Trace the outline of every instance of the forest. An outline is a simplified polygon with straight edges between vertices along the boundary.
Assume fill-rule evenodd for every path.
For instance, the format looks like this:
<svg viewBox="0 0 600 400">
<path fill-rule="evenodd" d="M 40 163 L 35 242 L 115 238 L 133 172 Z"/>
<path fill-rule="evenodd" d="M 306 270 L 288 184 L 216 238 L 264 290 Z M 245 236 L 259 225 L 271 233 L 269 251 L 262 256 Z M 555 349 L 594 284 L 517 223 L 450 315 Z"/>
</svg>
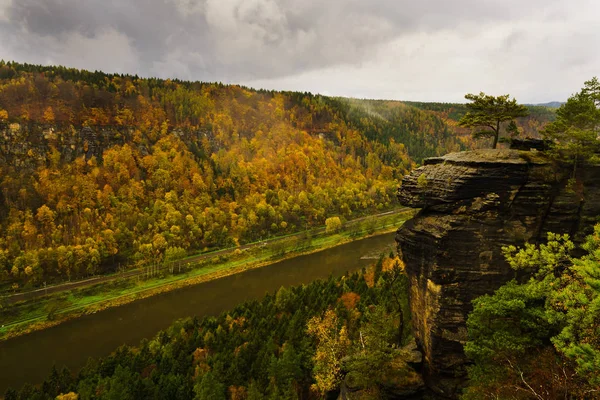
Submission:
<svg viewBox="0 0 600 400">
<path fill-rule="evenodd" d="M 181 259 L 191 254 L 273 238 L 326 225 L 325 232 L 339 229 L 347 220 L 393 209 L 395 193 L 401 177 L 428 157 L 485 145 L 458 123 L 468 110 L 464 104 L 406 102 L 329 97 L 307 93 L 258 90 L 236 85 L 169 80 L 0 61 L 0 292 L 7 293 L 113 272 L 118 267 L 133 268 Z M 135 347 L 123 346 L 104 359 L 92 360 L 79 372 L 56 366 L 42 385 L 8 389 L 5 399 L 297 399 L 336 398 L 339 393 L 353 393 L 353 398 L 376 399 L 423 389 L 412 340 L 408 302 L 408 281 L 399 258 L 392 254 L 362 272 L 279 290 L 214 317 L 184 319 Z M 494 293 L 476 299 L 467 321 L 468 337 L 464 350 L 473 363 L 462 399 L 503 398 L 511 399 L 600 398 L 600 313 L 600 224 L 578 250 L 568 236 L 549 234 L 546 243 L 504 248 L 506 261 L 522 279 L 511 281 Z M 576 159 L 573 174 L 597 155 L 597 131 L 565 129 L 584 120 L 576 114 L 582 104 L 597 128 L 598 100 L 590 101 L 587 88 L 556 111 L 544 106 L 527 106 L 529 115 L 516 121 L 519 136 L 557 139 L 549 154 L 558 161 Z M 597 79 L 585 83 L 597 91 Z"/>
<path fill-rule="evenodd" d="M 41 386 L 26 385 L 19 390 L 9 389 L 5 394 L 6 400 L 27 399 L 168 399 L 314 399 L 340 391 L 342 385 L 365 398 L 379 398 L 395 388 L 407 386 L 407 382 L 418 389 L 423 383 L 410 365 L 410 331 L 407 292 L 408 282 L 400 260 L 392 256 L 380 258 L 376 264 L 357 273 L 290 288 L 282 288 L 260 300 L 248 302 L 218 316 L 180 320 L 150 340 L 143 340 L 138 347 L 123 346 L 106 358 L 91 361 L 77 374 L 57 365 Z"/>
<path fill-rule="evenodd" d="M 540 138 L 542 129 L 550 122 L 556 121 L 556 109 L 553 107 L 538 105 L 526 105 L 530 115 L 517 119 L 520 135 L 533 138 Z M 448 124 L 455 127 L 461 118 L 467 113 L 468 109 L 466 105 L 461 103 L 439 103 L 431 102 L 427 103 L 419 102 L 404 102 L 407 104 L 419 109 L 429 111 L 434 113 L 444 120 Z"/>
<path fill-rule="evenodd" d="M 394 126 L 394 120 L 372 124 L 365 113 L 350 111 L 342 101 L 309 94 L 256 91 L 237 86 L 151 79 L 3 62 L 0 66 L 0 219 L 0 279 L 6 291 L 115 271 L 116 265 L 140 266 L 159 260 L 172 260 L 203 249 L 235 245 L 323 225 L 327 217 L 335 215 L 345 219 L 391 208 L 397 180 L 421 158 L 465 147 L 436 117 L 413 109 L 397 112 L 396 120 L 412 115 L 411 124 Z M 411 152 L 402 142 L 410 137 L 418 138 Z"/>
<path fill-rule="evenodd" d="M 470 385 L 465 391 L 464 400 L 488 398 L 507 399 L 600 399 L 600 225 L 596 225 L 594 231 L 578 250 L 569 236 L 548 233 L 547 242 L 539 245 L 527 244 L 522 248 L 511 246 L 504 248 L 505 258 L 515 271 L 528 271 L 528 279 L 510 281 L 492 294 L 483 296 L 475 300 L 467 322 L 469 338 L 464 351 L 474 362 L 469 371 Z M 582 250 L 584 255 L 576 256 Z"/>
<path fill-rule="evenodd" d="M 103 359 L 92 359 L 78 372 L 56 365 L 42 384 L 7 389 L 5 400 L 88 399 L 213 399 L 232 400 L 336 398 L 342 391 L 352 399 L 383 399 L 403 395 L 425 396 L 411 330 L 408 300 L 409 283 L 400 258 L 391 254 L 362 271 L 305 285 L 281 289 L 260 299 L 244 303 L 216 317 L 190 318 L 178 321 L 149 340 L 145 339 L 136 347 L 122 346 Z M 547 242 L 539 245 L 527 244 L 523 247 L 508 246 L 503 250 L 507 261 L 515 270 L 529 270 L 528 279 L 510 281 L 494 293 L 477 299 L 467 321 L 469 336 L 465 351 L 473 361 L 462 399 L 596 399 L 600 390 L 600 344 L 598 340 L 600 300 L 600 223 L 582 245 L 583 256 L 567 235 L 548 234 Z"/>
<path fill-rule="evenodd" d="M 468 131 L 455 125 L 445 112 L 397 102 L 344 99 L 303 93 L 256 90 L 235 85 L 159 79 L 1 61 L 0 74 L 0 291 L 14 291 L 116 271 L 117 267 L 132 268 L 163 261 L 171 261 L 204 250 L 242 244 L 322 226 L 328 217 L 339 217 L 342 221 L 394 207 L 394 191 L 402 175 L 425 158 L 476 146 Z M 525 133 L 532 122 L 543 124 L 550 118 L 545 115 L 519 123 Z"/>
</svg>

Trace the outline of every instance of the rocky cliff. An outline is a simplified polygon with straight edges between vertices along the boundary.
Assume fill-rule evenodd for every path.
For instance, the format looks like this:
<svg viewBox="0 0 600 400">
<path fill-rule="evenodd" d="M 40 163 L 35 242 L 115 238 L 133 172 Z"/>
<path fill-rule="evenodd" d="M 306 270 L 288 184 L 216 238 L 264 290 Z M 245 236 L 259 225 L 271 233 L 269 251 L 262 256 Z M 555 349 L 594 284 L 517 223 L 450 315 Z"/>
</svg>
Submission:
<svg viewBox="0 0 600 400">
<path fill-rule="evenodd" d="M 48 154 L 54 149 L 59 152 L 60 160 L 67 163 L 72 162 L 78 157 L 85 156 L 86 160 L 92 157 L 99 158 L 104 150 L 112 146 L 124 144 L 133 135 L 133 130 L 126 127 L 74 127 L 70 125 L 54 125 L 7 123 L 0 122 L 0 164 L 14 167 L 20 170 L 31 171 L 37 167 L 47 165 Z"/>
<path fill-rule="evenodd" d="M 501 254 L 501 246 L 542 241 L 548 231 L 571 234 L 577 241 L 587 234 L 600 213 L 600 165 L 578 170 L 576 182 L 568 179 L 573 170 L 565 171 L 557 167 L 540 152 L 501 149 L 495 150 L 490 149 L 456 153 L 426 160 L 424 165 L 405 177 L 397 194 L 401 204 L 421 209 L 417 216 L 397 231 L 396 241 L 411 281 L 410 299 L 414 330 L 424 356 L 426 382 L 431 389 L 443 397 L 455 398 L 465 380 L 465 367 L 469 364 L 462 350 L 467 337 L 465 320 L 471 309 L 471 300 L 483 294 L 490 293 L 515 276 L 515 272 L 507 264 Z"/>
<path fill-rule="evenodd" d="M 84 156 L 87 161 L 94 156 L 99 161 L 104 151 L 114 146 L 127 144 L 138 149 L 143 156 L 152 152 L 148 144 L 135 138 L 137 128 L 130 126 L 77 126 L 62 124 L 43 124 L 31 123 L 25 124 L 0 122 L 0 165 L 7 165 L 28 173 L 32 172 L 36 167 L 47 166 L 50 153 L 54 150 L 62 163 L 72 163 L 76 158 Z M 212 131 L 196 129 L 175 129 L 171 132 L 186 142 L 191 143 L 201 137 L 205 137 L 212 150 L 218 150 Z"/>
</svg>

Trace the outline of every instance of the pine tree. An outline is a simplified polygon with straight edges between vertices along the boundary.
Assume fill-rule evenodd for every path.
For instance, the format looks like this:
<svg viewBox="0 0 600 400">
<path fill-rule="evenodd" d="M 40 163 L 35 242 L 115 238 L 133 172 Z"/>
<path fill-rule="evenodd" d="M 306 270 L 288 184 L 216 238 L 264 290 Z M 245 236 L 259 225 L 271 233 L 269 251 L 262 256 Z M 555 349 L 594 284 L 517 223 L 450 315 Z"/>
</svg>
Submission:
<svg viewBox="0 0 600 400">
<path fill-rule="evenodd" d="M 514 98 L 511 100 L 509 95 L 493 96 L 481 92 L 480 94 L 468 94 L 464 97 L 472 102 L 466 105 L 468 111 L 459 121 L 459 126 L 481 128 L 473 134 L 473 138 L 484 138 L 489 137 L 493 138 L 492 148 L 495 149 L 501 134 L 502 124 L 506 122 L 510 122 L 507 128 L 509 132 L 515 133 L 516 127 L 514 120 L 519 117 L 524 117 L 530 114 L 526 106 L 518 104 Z"/>
<path fill-rule="evenodd" d="M 571 253 L 575 247 L 567 235 L 548 234 L 548 242 L 539 246 L 528 244 L 521 250 L 509 245 L 504 251 L 507 261 L 515 270 L 528 270 L 531 274 L 530 279 L 523 283 L 512 281 L 499 288 L 493 295 L 482 296 L 473 302 L 473 309 L 467 320 L 469 339 L 465 347 L 466 354 L 474 360 L 475 364 L 470 370 L 471 384 L 467 398 L 480 398 L 483 392 L 497 394 L 501 387 L 505 396 L 509 396 L 506 388 L 516 388 L 538 396 L 540 390 L 550 393 L 570 393 L 576 399 L 586 391 L 600 389 L 600 225 L 596 225 L 593 235 L 588 237 L 584 247 L 588 254 L 580 258 L 572 258 Z M 557 374 L 551 371 L 563 369 Z"/>
<path fill-rule="evenodd" d="M 571 96 L 556 112 L 557 117 L 555 121 L 547 125 L 542 133 L 545 138 L 553 141 L 554 156 L 561 161 L 576 164 L 584 163 L 593 157 L 600 149 L 600 81 L 595 77 L 585 83 L 581 91 Z"/>
</svg>

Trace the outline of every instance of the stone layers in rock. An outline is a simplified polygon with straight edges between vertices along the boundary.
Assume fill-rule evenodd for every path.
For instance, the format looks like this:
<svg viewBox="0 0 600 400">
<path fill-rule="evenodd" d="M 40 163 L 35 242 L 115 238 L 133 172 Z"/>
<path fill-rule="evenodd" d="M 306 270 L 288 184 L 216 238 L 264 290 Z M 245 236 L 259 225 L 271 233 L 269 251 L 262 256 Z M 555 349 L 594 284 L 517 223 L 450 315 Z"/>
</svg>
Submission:
<svg viewBox="0 0 600 400">
<path fill-rule="evenodd" d="M 471 301 L 481 295 L 491 293 L 516 275 L 502 257 L 501 246 L 543 241 L 548 231 L 571 234 L 578 241 L 588 233 L 600 214 L 600 166 L 592 166 L 577 170 L 577 182 L 568 184 L 570 171 L 561 170 L 537 152 L 498 149 L 463 152 L 426 160 L 424 165 L 405 177 L 398 191 L 398 197 L 401 204 L 421 209 L 418 215 L 397 231 L 398 250 L 404 260 L 411 284 L 410 297 L 413 325 L 417 340 L 424 354 L 426 382 L 431 389 L 444 397 L 455 398 L 465 380 L 465 368 L 469 363 L 463 352 L 463 346 L 467 338 L 466 319 L 471 309 Z"/>
</svg>

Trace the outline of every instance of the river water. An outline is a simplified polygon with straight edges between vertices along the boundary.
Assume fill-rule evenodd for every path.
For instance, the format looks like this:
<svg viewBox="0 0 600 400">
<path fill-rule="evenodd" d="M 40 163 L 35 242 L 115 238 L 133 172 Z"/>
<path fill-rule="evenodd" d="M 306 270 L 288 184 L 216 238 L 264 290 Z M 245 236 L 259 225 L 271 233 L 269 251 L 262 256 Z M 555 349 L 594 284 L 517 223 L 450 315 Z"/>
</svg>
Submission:
<svg viewBox="0 0 600 400">
<path fill-rule="evenodd" d="M 282 286 L 286 287 L 306 283 L 332 275 L 340 276 L 347 272 L 355 271 L 376 261 L 380 254 L 388 254 L 394 247 L 394 234 L 386 234 L 356 241 L 308 255 L 300 256 L 257 269 L 250 270 L 234 275 L 165 293 L 69 321 L 55 327 L 36 332 L 0 343 L 0 397 L 8 387 L 20 388 L 25 382 L 40 383 L 49 373 L 52 365 L 65 366 L 75 370 L 82 367 L 90 357 L 104 357 L 123 344 L 136 345 L 144 338 L 151 338 L 159 331 L 168 327 L 174 320 L 190 316 L 202 316 L 216 315 L 248 300 L 260 298 L 268 292 L 274 292 Z"/>
</svg>

